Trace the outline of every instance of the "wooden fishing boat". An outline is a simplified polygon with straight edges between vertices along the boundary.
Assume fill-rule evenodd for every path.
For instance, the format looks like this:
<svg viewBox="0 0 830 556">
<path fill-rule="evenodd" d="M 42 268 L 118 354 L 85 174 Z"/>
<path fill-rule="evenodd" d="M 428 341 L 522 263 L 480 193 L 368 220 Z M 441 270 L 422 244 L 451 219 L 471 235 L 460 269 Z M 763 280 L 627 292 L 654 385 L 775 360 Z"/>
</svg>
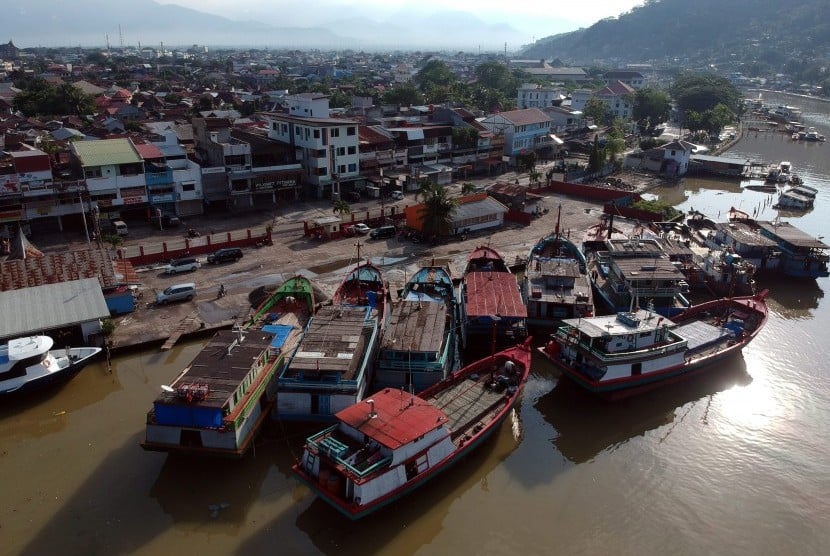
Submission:
<svg viewBox="0 0 830 556">
<path fill-rule="evenodd" d="M 590 392 L 609 399 L 619 399 L 675 382 L 718 367 L 714 363 L 739 352 L 762 330 L 767 320 L 768 310 L 765 300 L 768 290 L 753 296 L 718 299 L 693 306 L 671 319 L 657 315 L 652 308 L 583 319 L 568 319 L 551 337 L 545 346 L 537 349 L 570 379 Z"/>
<path fill-rule="evenodd" d="M 314 310 L 314 294 L 310 281 L 302 276 L 295 276 L 282 284 L 254 313 L 245 325 L 217 332 L 209 342 L 169 385 L 165 385 L 147 415 L 145 439 L 141 444 L 145 450 L 239 457 L 245 454 L 274 404 L 277 386 L 276 376 L 287 358 L 296 348 L 306 322 Z"/>
<path fill-rule="evenodd" d="M 469 254 L 460 289 L 459 301 L 462 341 L 464 349 L 471 349 L 475 346 L 481 347 L 487 353 L 492 353 L 493 344 L 498 349 L 522 342 L 527 335 L 526 317 L 527 313 L 516 278 L 512 273 L 499 253 L 488 246 L 479 246 Z"/>
<path fill-rule="evenodd" d="M 559 230 L 559 219 L 553 233 L 539 240 L 529 252 L 522 294 L 527 307 L 528 322 L 535 325 L 552 326 L 558 323 L 561 319 L 594 314 L 594 304 L 591 284 L 587 271 L 587 263 L 584 253 Z"/>
<path fill-rule="evenodd" d="M 351 519 L 359 519 L 415 490 L 472 451 L 493 433 L 509 414 L 519 398 L 530 370 L 531 354 L 529 337 L 524 343 L 486 357 L 460 370 L 416 396 L 398 389 L 387 388 L 375 393 L 372 397 L 337 413 L 337 424 L 308 438 L 301 458 L 292 471 L 321 498 Z"/>
<path fill-rule="evenodd" d="M 336 290 L 331 304 L 321 306 L 311 318 L 296 350 L 290 356 L 277 378 L 278 395 L 274 414 L 278 419 L 308 421 L 333 419 L 335 413 L 362 400 L 372 382 L 377 351 L 388 313 L 387 287 L 380 270 L 368 261 L 359 264 L 348 273 Z"/>
<path fill-rule="evenodd" d="M 420 268 L 407 282 L 399 294 L 400 300 L 393 305 L 389 325 L 382 338 L 378 358 L 374 383 L 376 389 L 391 388 L 413 389 L 416 393 L 445 378 L 457 368 L 458 362 L 457 304 L 454 287 L 449 269 L 434 262 Z"/>
</svg>

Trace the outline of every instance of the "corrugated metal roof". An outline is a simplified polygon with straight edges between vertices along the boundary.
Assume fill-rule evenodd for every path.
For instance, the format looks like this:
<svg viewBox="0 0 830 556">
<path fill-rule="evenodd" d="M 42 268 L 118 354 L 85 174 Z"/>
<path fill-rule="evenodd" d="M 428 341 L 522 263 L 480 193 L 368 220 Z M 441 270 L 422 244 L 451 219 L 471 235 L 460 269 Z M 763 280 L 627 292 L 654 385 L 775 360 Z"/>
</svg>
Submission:
<svg viewBox="0 0 830 556">
<path fill-rule="evenodd" d="M 80 160 L 83 167 L 90 167 L 121 164 L 139 163 L 143 160 L 136 150 L 131 140 L 127 138 L 119 138 L 96 141 L 88 141 L 74 142 L 72 147 Z"/>
<path fill-rule="evenodd" d="M 413 441 L 447 422 L 447 415 L 424 399 L 414 396 L 402 390 L 388 388 L 374 394 L 370 398 L 341 411 L 336 415 L 339 420 L 358 430 L 368 437 L 389 448 L 395 450 Z M 373 407 L 375 412 L 370 416 Z"/>
<path fill-rule="evenodd" d="M 470 272 L 465 278 L 467 286 L 467 316 L 476 317 L 496 315 L 508 318 L 520 318 L 527 317 L 527 309 L 518 290 L 516 277 L 512 274 L 507 272 Z"/>
<path fill-rule="evenodd" d="M 110 313 L 101 289 L 101 285 L 95 277 L 74 281 L 27 288 L 0 293 L 0 314 L 5 316 L 0 321 L 0 337 L 22 336 L 40 331 L 108 317 Z"/>
<path fill-rule="evenodd" d="M 460 204 L 457 208 L 453 216 L 453 222 L 462 222 L 481 215 L 497 213 L 502 214 L 508 211 L 507 207 L 493 198 L 488 196 L 488 197 L 479 201 Z"/>
</svg>

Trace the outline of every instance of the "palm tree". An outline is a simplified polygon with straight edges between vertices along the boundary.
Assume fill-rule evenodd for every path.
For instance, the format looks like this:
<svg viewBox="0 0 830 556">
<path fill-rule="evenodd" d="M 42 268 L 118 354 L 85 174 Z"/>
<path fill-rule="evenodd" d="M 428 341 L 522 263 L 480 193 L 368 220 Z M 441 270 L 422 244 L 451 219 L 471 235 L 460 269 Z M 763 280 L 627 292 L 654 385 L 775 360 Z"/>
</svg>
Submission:
<svg viewBox="0 0 830 556">
<path fill-rule="evenodd" d="M 458 205 L 457 200 L 448 197 L 445 188 L 438 184 L 429 180 L 424 180 L 415 196 L 416 201 L 422 198 L 424 206 L 419 211 L 422 222 L 422 232 L 426 238 L 436 238 L 449 234 L 452 220 Z"/>
<path fill-rule="evenodd" d="M 342 219 L 343 216 L 351 213 L 350 205 L 346 201 L 342 200 L 338 200 L 334 202 L 333 209 L 333 213 L 337 215 Z"/>
<path fill-rule="evenodd" d="M 476 192 L 476 185 L 470 182 L 466 182 L 462 184 L 461 192 L 464 196 L 465 195 Z"/>
<path fill-rule="evenodd" d="M 534 168 L 532 168 L 529 173 L 529 180 L 530 184 L 534 184 L 538 182 L 539 181 L 541 177 L 541 173 Z"/>
</svg>

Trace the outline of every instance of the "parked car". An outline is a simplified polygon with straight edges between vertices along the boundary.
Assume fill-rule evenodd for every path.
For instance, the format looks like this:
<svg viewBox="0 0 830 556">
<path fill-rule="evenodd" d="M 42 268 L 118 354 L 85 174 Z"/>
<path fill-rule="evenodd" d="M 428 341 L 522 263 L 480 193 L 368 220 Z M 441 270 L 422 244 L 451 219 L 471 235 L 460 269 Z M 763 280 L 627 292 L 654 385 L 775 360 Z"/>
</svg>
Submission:
<svg viewBox="0 0 830 556">
<path fill-rule="evenodd" d="M 372 229 L 369 226 L 364 223 L 358 223 L 353 226 L 354 231 L 361 234 L 365 234 L 370 233 Z"/>
<path fill-rule="evenodd" d="M 396 190 L 392 191 L 390 197 L 394 200 L 403 200 L 405 196 L 404 195 L 402 191 Z"/>
<path fill-rule="evenodd" d="M 347 192 L 345 195 L 347 200 L 350 201 L 355 202 L 359 202 L 361 199 L 360 193 L 356 191 L 350 191 L 352 192 Z"/>
<path fill-rule="evenodd" d="M 170 262 L 164 269 L 164 273 L 170 275 L 185 272 L 189 272 L 197 270 L 201 265 L 197 259 L 192 257 L 186 257 L 184 258 L 176 259 Z"/>
<path fill-rule="evenodd" d="M 224 262 L 235 262 L 239 260 L 243 257 L 243 251 L 239 248 L 222 248 L 208 255 L 207 262 L 211 264 L 216 264 Z"/>
<path fill-rule="evenodd" d="M 375 239 L 387 238 L 394 237 L 397 232 L 396 227 L 391 225 L 383 226 L 371 230 L 370 234 L 370 238 Z"/>
<path fill-rule="evenodd" d="M 195 297 L 196 291 L 195 283 L 183 283 L 170 286 L 161 292 L 158 292 L 156 298 L 156 303 L 162 305 L 170 302 L 181 301 L 190 301 Z"/>
</svg>

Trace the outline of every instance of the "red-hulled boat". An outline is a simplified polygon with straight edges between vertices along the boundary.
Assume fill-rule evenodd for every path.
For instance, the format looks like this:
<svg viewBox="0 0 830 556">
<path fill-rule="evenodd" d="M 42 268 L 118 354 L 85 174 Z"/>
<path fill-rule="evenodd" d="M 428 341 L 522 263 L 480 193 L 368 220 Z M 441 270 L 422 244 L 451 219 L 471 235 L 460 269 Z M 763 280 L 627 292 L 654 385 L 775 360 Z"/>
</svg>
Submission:
<svg viewBox="0 0 830 556">
<path fill-rule="evenodd" d="M 565 376 L 591 392 L 609 399 L 619 399 L 683 379 L 714 368 L 714 363 L 739 352 L 759 333 L 767 321 L 768 311 L 765 299 L 769 290 L 765 290 L 757 295 L 719 299 L 692 306 L 671 319 L 656 314 L 652 308 L 619 313 L 615 315 L 566 320 L 539 351 L 559 368 Z"/>
<path fill-rule="evenodd" d="M 489 437 L 505 419 L 518 400 L 530 370 L 531 353 L 529 337 L 524 343 L 478 360 L 415 396 L 399 389 L 385 388 L 367 399 L 337 413 L 337 424 L 308 438 L 301 458 L 292 471 L 319 496 L 352 520 L 361 518 L 407 494 L 455 463 Z"/>
<path fill-rule="evenodd" d="M 499 349 L 522 342 L 527 335 L 527 309 L 522 298 L 516 277 L 511 272 L 501 255 L 494 249 L 488 246 L 479 246 L 469 254 L 461 285 L 460 306 L 462 341 L 465 348 L 471 346 L 481 346 L 488 354 L 493 344 Z"/>
</svg>

